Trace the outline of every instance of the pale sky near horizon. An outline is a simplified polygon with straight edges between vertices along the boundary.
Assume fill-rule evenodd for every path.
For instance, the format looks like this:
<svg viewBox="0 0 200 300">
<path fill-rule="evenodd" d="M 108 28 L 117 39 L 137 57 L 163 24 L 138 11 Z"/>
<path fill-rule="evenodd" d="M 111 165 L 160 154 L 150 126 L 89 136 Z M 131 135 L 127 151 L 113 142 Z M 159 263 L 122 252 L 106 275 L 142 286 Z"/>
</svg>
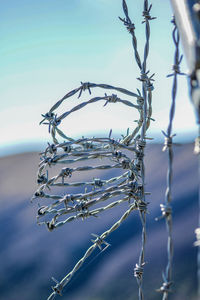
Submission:
<svg viewBox="0 0 200 300">
<path fill-rule="evenodd" d="M 46 126 L 39 126 L 42 113 L 46 113 L 55 102 L 65 94 L 80 85 L 80 81 L 86 82 L 105 83 L 126 88 L 135 92 L 137 87 L 140 88 L 140 83 L 135 79 L 140 75 L 134 60 L 130 36 L 117 16 L 124 17 L 121 5 L 121 0 L 75 0 L 71 1 L 63 0 L 14 0 L 12 1 L 0 1 L 1 5 L 0 13 L 1 25 L 0 33 L 1 45 L 0 91 L 1 103 L 0 117 L 2 126 L 1 133 L 1 146 L 23 143 L 46 141 L 51 140 Z M 166 130 L 168 122 L 172 79 L 165 76 L 171 72 L 174 50 L 171 37 L 172 25 L 170 21 L 172 14 L 169 1 L 152 0 L 152 15 L 158 18 L 151 22 L 152 27 L 148 68 L 155 74 L 155 89 L 153 95 L 153 117 L 156 121 L 152 125 L 149 135 L 162 137 L 161 130 Z M 69 136 L 89 135 L 101 131 L 107 135 L 111 127 L 114 133 L 125 133 L 127 127 L 133 127 L 137 114 L 130 109 L 125 109 L 118 105 L 108 105 L 104 108 L 102 103 L 89 106 L 79 113 L 74 113 L 64 124 L 64 130 Z M 182 139 L 190 134 L 194 136 L 196 131 L 195 118 L 188 94 L 186 78 L 180 78 L 174 125 L 174 131 Z M 144 34 L 144 27 L 141 23 L 142 0 L 127 0 L 130 16 L 135 25 L 139 51 L 143 54 Z M 62 105 L 61 111 L 64 112 L 70 105 L 78 103 L 76 97 Z M 104 91 L 99 89 L 91 96 L 104 95 Z M 89 94 L 85 92 L 82 97 L 82 101 L 90 100 Z M 186 72 L 186 65 L 183 61 L 182 70 Z"/>
</svg>

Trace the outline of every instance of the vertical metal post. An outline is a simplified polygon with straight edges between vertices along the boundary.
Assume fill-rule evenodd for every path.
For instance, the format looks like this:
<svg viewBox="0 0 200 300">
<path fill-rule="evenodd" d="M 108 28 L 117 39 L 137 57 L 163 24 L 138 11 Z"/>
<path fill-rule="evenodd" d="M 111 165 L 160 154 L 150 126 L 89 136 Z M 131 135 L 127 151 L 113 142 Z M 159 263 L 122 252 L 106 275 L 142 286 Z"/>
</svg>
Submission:
<svg viewBox="0 0 200 300">
<path fill-rule="evenodd" d="M 195 243 L 193 244 L 196 246 L 198 246 L 197 259 L 197 273 L 198 291 L 198 296 L 200 300 L 200 214 L 199 212 L 198 227 L 195 231 L 196 235 L 196 239 L 197 239 Z M 200 126 L 199 124 L 199 126 L 198 137 L 196 138 L 195 143 L 194 153 L 198 156 L 198 179 L 200 183 Z M 198 189 L 198 193 L 199 209 L 200 207 L 200 184 L 199 185 Z"/>
<path fill-rule="evenodd" d="M 200 300 L 200 1 L 194 0 L 171 0 L 172 7 L 175 17 L 181 40 L 183 45 L 186 58 L 188 64 L 189 74 L 188 73 L 189 80 L 189 84 L 191 99 L 194 106 L 195 111 L 196 115 L 196 120 L 199 127 L 199 131 L 198 136 L 195 141 L 195 147 L 194 152 L 198 155 L 199 181 L 198 195 L 199 209 L 199 215 L 198 228 L 195 230 L 197 238 L 195 245 L 198 246 L 197 263 L 198 292 L 198 296 Z"/>
</svg>

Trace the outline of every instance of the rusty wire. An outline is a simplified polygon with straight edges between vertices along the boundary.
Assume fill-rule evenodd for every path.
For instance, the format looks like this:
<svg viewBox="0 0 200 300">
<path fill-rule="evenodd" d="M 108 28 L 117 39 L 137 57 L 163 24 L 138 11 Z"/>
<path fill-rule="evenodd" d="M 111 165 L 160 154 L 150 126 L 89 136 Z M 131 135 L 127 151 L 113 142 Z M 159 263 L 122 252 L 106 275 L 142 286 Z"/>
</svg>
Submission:
<svg viewBox="0 0 200 300">
<path fill-rule="evenodd" d="M 167 186 L 165 196 L 165 204 L 160 204 L 162 216 L 156 219 L 165 218 L 168 237 L 167 246 L 167 255 L 168 259 L 166 268 L 162 275 L 163 279 L 162 286 L 157 291 L 163 294 L 162 300 L 167 300 L 171 291 L 171 287 L 173 283 L 172 280 L 172 274 L 173 252 L 172 224 L 172 208 L 171 204 L 172 200 L 172 189 L 173 167 L 173 138 L 176 134 L 172 134 L 172 129 L 173 121 L 175 113 L 175 109 L 177 90 L 177 79 L 178 75 L 186 75 L 180 71 L 180 66 L 183 56 L 179 52 L 179 43 L 180 39 L 177 27 L 175 22 L 175 18 L 173 16 L 172 22 L 174 26 L 172 33 L 172 36 L 175 47 L 174 62 L 172 67 L 173 73 L 166 77 L 173 77 L 172 92 L 172 99 L 169 116 L 169 122 L 166 134 L 163 130 L 163 133 L 165 137 L 165 141 L 163 151 L 168 151 L 168 161 L 167 182 Z"/>
<path fill-rule="evenodd" d="M 50 231 L 80 218 L 84 220 L 90 217 L 96 217 L 107 209 L 111 209 L 123 203 L 127 203 L 126 211 L 118 221 L 109 229 L 100 235 L 93 234 L 97 239 L 92 240 L 93 244 L 70 272 L 60 281 L 53 278 L 56 284 L 48 300 L 54 299 L 57 294 L 61 295 L 63 289 L 86 260 L 97 247 L 101 250 L 105 250 L 109 245 L 105 240 L 113 231 L 117 229 L 133 210 L 139 211 L 142 229 L 142 244 L 138 262 L 135 267 L 133 272 L 138 284 L 139 293 L 139 300 L 144 300 L 143 285 L 143 274 L 145 262 L 146 222 L 147 202 L 146 197 L 149 193 L 145 191 L 145 177 L 144 154 L 146 143 L 146 133 L 150 125 L 152 112 L 152 106 L 153 76 L 147 68 L 147 63 L 149 52 L 150 28 L 150 21 L 156 18 L 150 16 L 152 5 L 149 5 L 148 0 L 144 0 L 143 13 L 143 22 L 145 26 L 145 39 L 143 61 L 137 49 L 137 41 L 135 33 L 135 27 L 129 16 L 126 1 L 122 0 L 122 6 L 126 18 L 119 18 L 126 27 L 131 36 L 135 59 L 141 75 L 137 78 L 141 84 L 141 92 L 138 88 L 136 93 L 123 88 L 105 84 L 97 84 L 83 81 L 79 87 L 69 92 L 54 105 L 47 113 L 42 115 L 43 119 L 39 124 L 46 124 L 54 142 L 48 145 L 44 152 L 42 152 L 37 177 L 37 181 L 39 186 L 32 199 L 37 199 L 46 203 L 39 206 L 37 217 L 38 224 L 45 224 Z M 131 131 L 127 130 L 127 134 L 120 139 L 112 139 L 112 129 L 107 137 L 84 137 L 77 139 L 67 136 L 59 127 L 63 120 L 73 113 L 88 105 L 99 101 L 104 101 L 104 105 L 120 103 L 132 109 L 137 109 L 139 116 L 136 127 Z M 109 90 L 113 90 L 122 94 L 120 97 L 116 94 L 94 97 L 75 106 L 60 115 L 56 111 L 67 99 L 77 94 L 79 99 L 86 90 L 91 96 L 93 87 Z M 108 179 L 100 178 L 95 178 L 84 181 L 74 181 L 73 177 L 81 172 L 85 174 L 95 170 L 99 171 L 119 170 L 119 174 Z M 69 192 L 62 194 L 58 191 L 58 187 L 67 189 L 82 188 L 82 192 Z M 65 166 L 55 175 L 49 176 L 51 170 L 61 165 Z M 125 95 L 132 97 L 132 101 L 124 99 Z M 102 202 L 106 202 L 106 206 L 99 206 Z M 89 165 L 78 165 L 85 162 Z"/>
</svg>

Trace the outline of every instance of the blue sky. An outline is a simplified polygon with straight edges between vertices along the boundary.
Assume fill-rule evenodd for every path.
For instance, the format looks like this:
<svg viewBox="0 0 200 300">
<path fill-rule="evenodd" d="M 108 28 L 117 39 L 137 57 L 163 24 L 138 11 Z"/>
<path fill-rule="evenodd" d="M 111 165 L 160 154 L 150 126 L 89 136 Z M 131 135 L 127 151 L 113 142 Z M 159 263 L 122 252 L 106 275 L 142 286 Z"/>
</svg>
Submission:
<svg viewBox="0 0 200 300">
<path fill-rule="evenodd" d="M 71 1 L 63 0 L 21 0 L 1 1 L 0 17 L 1 23 L 0 35 L 1 43 L 0 93 L 1 99 L 1 142 L 2 146 L 46 141 L 50 139 L 47 128 L 39 125 L 42 113 L 46 113 L 55 102 L 69 91 L 79 86 L 81 81 L 88 81 L 98 83 L 106 83 L 127 88 L 135 92 L 140 85 L 136 78 L 139 74 L 138 69 L 135 63 L 131 43 L 131 37 L 117 17 L 124 17 L 121 5 L 121 0 L 76 0 Z M 172 14 L 169 1 L 152 0 L 153 7 L 152 15 L 158 17 L 152 23 L 149 63 L 148 67 L 152 73 L 156 73 L 155 89 L 153 99 L 153 118 L 156 119 L 148 136 L 162 137 L 161 130 L 165 130 L 167 126 L 171 96 L 171 87 L 172 79 L 167 79 L 166 75 L 170 73 L 173 62 L 173 44 L 171 38 L 172 25 L 170 21 Z M 101 131 L 107 135 L 111 127 L 114 133 L 120 132 L 125 133 L 127 127 L 134 127 L 133 121 L 138 117 L 134 111 L 122 109 L 120 105 L 111 105 L 104 108 L 100 105 L 93 105 L 70 117 L 63 126 L 64 131 L 71 136 L 88 135 Z M 174 124 L 174 132 L 182 139 L 189 134 L 194 137 L 196 130 L 195 119 L 192 106 L 188 97 L 187 84 L 186 78 L 180 78 L 176 114 Z M 141 23 L 142 0 L 127 0 L 131 19 L 135 23 L 139 50 L 143 52 L 144 36 L 144 27 Z M 63 104 L 61 111 L 63 112 L 69 107 L 78 103 L 77 98 L 72 99 Z M 103 90 L 97 90 L 93 95 L 104 95 Z M 85 93 L 82 101 L 89 100 L 89 95 Z M 182 69 L 186 72 L 186 66 L 183 61 Z"/>
</svg>

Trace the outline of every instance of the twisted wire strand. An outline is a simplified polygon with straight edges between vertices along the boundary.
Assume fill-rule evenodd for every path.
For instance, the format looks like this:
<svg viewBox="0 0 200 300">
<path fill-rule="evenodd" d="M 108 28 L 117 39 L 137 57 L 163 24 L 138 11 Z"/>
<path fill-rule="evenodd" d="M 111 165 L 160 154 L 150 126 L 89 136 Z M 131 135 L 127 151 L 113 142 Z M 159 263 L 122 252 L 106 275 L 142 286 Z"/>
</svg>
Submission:
<svg viewBox="0 0 200 300">
<path fill-rule="evenodd" d="M 163 283 L 161 287 L 157 291 L 163 293 L 162 299 L 167 300 L 171 291 L 172 281 L 172 273 L 173 253 L 173 249 L 172 226 L 172 209 L 171 205 L 172 199 L 172 190 L 173 168 L 173 137 L 176 135 L 172 135 L 172 128 L 175 111 L 175 106 L 177 91 L 177 76 L 185 74 L 180 72 L 180 64 L 182 60 L 182 54 L 180 57 L 179 50 L 179 42 L 180 40 L 178 30 L 175 22 L 175 18 L 173 16 L 172 22 L 174 26 L 172 33 L 173 41 L 175 46 L 174 63 L 173 68 L 173 73 L 167 76 L 168 77 L 173 76 L 172 93 L 172 99 L 169 116 L 169 122 L 167 132 L 163 132 L 165 137 L 165 141 L 163 151 L 168 151 L 168 161 L 167 182 L 167 186 L 165 196 L 165 204 L 161 204 L 161 210 L 162 214 L 161 218 L 165 218 L 168 238 L 167 243 L 167 259 L 168 259 L 166 268 L 163 274 Z"/>
<path fill-rule="evenodd" d="M 136 151 L 136 149 L 137 148 L 128 146 L 122 142 L 124 141 L 122 140 L 116 140 L 109 137 L 108 138 L 104 137 L 102 138 L 98 137 L 95 137 L 91 138 L 84 138 L 76 140 L 71 141 L 69 142 L 65 142 L 55 145 L 54 144 L 55 148 L 60 148 L 58 147 L 65 148 L 68 150 L 65 152 L 69 152 L 69 147 L 71 147 L 74 143 L 75 145 L 77 144 L 83 147 L 83 149 L 89 149 L 98 150 L 110 148 L 122 148 L 131 151 Z M 97 145 L 94 143 L 100 143 L 103 145 L 101 146 Z M 47 146 L 47 150 L 48 152 L 48 148 Z"/>
<path fill-rule="evenodd" d="M 108 102 L 109 103 L 121 103 L 130 107 L 132 107 L 138 109 L 140 108 L 139 105 L 135 105 L 131 102 L 127 100 L 123 100 L 117 97 L 117 95 L 112 94 L 111 96 L 107 96 L 107 95 L 104 97 L 97 97 L 93 98 L 88 101 L 83 102 L 80 104 L 72 108 L 71 110 L 64 113 L 59 117 L 57 118 L 58 122 L 62 120 L 72 113 L 73 112 L 74 112 L 81 109 L 89 104 L 97 102 L 101 100 L 106 100 L 105 104 L 103 105 L 106 106 Z"/>
<path fill-rule="evenodd" d="M 51 113 L 59 107 L 65 99 L 71 97 L 77 93 L 80 92 L 78 97 L 79 99 L 83 91 L 88 90 L 91 95 L 91 88 L 95 88 L 97 87 L 105 89 L 109 89 L 119 91 L 119 92 L 129 96 L 132 96 L 137 98 L 138 96 L 137 94 L 126 89 L 119 87 L 115 87 L 111 85 L 105 84 L 99 84 L 87 82 L 81 82 L 81 86 L 71 91 L 64 96 L 64 97 L 57 101 L 49 111 L 49 113 Z"/>
<path fill-rule="evenodd" d="M 93 252 L 99 244 L 99 242 L 100 240 L 103 245 L 105 239 L 114 231 L 125 221 L 132 211 L 137 209 L 137 206 L 134 204 L 132 204 L 129 208 L 122 216 L 119 220 L 112 225 L 108 230 L 103 233 L 94 241 L 93 245 L 88 248 L 84 255 L 77 263 L 71 271 L 59 282 L 57 280 L 57 282 L 56 286 L 52 287 L 53 289 L 53 293 L 49 296 L 47 300 L 51 300 L 55 298 L 56 294 L 62 295 L 62 291 L 65 286 L 67 285 L 72 278 L 73 276 L 80 268 L 86 260 Z"/>
<path fill-rule="evenodd" d="M 106 245 L 105 250 L 109 244 L 103 240 L 113 231 L 116 230 L 129 215 L 131 211 L 137 209 L 141 220 L 142 230 L 142 244 L 138 262 L 134 268 L 134 272 L 138 285 L 139 300 L 144 300 L 142 283 L 145 260 L 146 226 L 146 220 L 147 204 L 145 197 L 149 193 L 145 191 L 145 177 L 144 154 L 146 143 L 146 133 L 152 119 L 152 107 L 153 75 L 150 75 L 146 68 L 149 53 L 150 27 L 149 21 L 155 19 L 150 16 L 151 5 L 149 5 L 147 0 L 144 0 L 143 16 L 144 18 L 146 41 L 144 47 L 144 57 L 142 62 L 137 47 L 137 39 L 135 33 L 135 26 L 132 22 L 128 14 L 128 8 L 125 0 L 122 3 L 125 19 L 120 18 L 128 30 L 132 37 L 132 43 L 136 62 L 140 72 L 139 80 L 141 84 L 141 92 L 138 88 L 136 94 L 125 89 L 105 84 L 98 84 L 87 82 L 81 82 L 81 86 L 71 91 L 53 105 L 51 109 L 47 113 L 42 115 L 44 119 L 39 123 L 48 125 L 48 130 L 52 137 L 53 143 L 48 145 L 45 151 L 41 153 L 41 160 L 38 171 L 37 180 L 39 186 L 32 199 L 46 199 L 52 203 L 39 206 L 37 219 L 38 223 L 47 225 L 48 230 L 51 231 L 69 222 L 82 218 L 82 220 L 92 216 L 96 217 L 107 209 L 111 209 L 124 202 L 129 203 L 130 207 L 119 220 L 108 230 L 96 239 L 93 245 L 89 248 L 70 273 L 59 282 L 54 279 L 57 285 L 53 287 L 53 292 L 48 299 L 54 299 L 57 294 L 61 295 L 63 287 L 67 284 L 97 246 L 101 249 L 101 244 Z M 139 119 L 136 120 L 137 126 L 130 133 L 128 129 L 126 135 L 117 140 L 111 137 L 112 129 L 107 138 L 97 138 L 99 137 L 75 139 L 66 135 L 58 127 L 63 119 L 67 118 L 70 114 L 75 112 L 90 104 L 98 102 L 99 101 L 105 101 L 104 106 L 110 103 L 121 103 L 129 107 L 137 109 L 139 114 Z M 105 97 L 95 97 L 78 105 L 58 116 L 55 112 L 64 100 L 77 94 L 79 99 L 87 89 L 90 95 L 92 88 L 98 88 L 114 90 L 126 95 L 136 98 L 137 105 L 130 101 L 122 99 L 114 94 L 108 96 L 105 92 Z M 93 180 L 82 182 L 65 182 L 72 177 L 75 172 L 101 170 L 112 170 L 117 169 L 124 173 L 117 176 L 106 179 L 102 179 L 94 178 Z M 48 193 L 45 191 L 56 187 L 85 187 L 85 193 L 67 194 L 63 195 Z M 50 168 L 62 164 L 67 165 L 72 165 L 72 167 L 63 168 L 58 174 L 50 178 L 48 174 Z M 96 159 L 102 159 L 106 160 L 106 164 L 87 166 L 78 166 L 73 164 L 90 160 L 92 165 Z M 115 197 L 120 198 L 107 204 L 103 207 L 91 208 L 103 201 L 109 201 Z M 62 219 L 66 214 L 71 214 L 66 219 Z M 65 139 L 61 143 L 58 138 Z M 86 189 L 89 188 L 89 193 Z"/>
<path fill-rule="evenodd" d="M 66 182 L 51 183 L 50 186 L 53 187 L 57 186 L 70 187 L 87 186 L 94 186 L 94 187 L 100 184 L 100 185 L 105 186 L 103 185 L 108 185 L 116 181 L 118 181 L 124 177 L 126 177 L 124 180 L 127 180 L 127 176 L 128 176 L 129 172 L 125 172 L 125 173 L 117 177 L 113 177 L 107 180 L 97 179 L 94 178 L 94 180 L 93 181 L 79 182 L 66 183 Z M 48 185 L 44 185 L 38 190 L 37 191 L 39 192 Z M 46 194 L 48 198 L 50 197 L 45 193 L 41 196 L 46 198 Z M 63 197 L 61 196 L 59 196 L 59 199 Z M 97 184 L 97 180 L 100 182 L 98 183 Z M 35 195 L 33 198 L 35 199 Z"/>
<path fill-rule="evenodd" d="M 42 210 L 40 208 L 40 213 L 38 217 L 42 217 L 46 215 L 47 214 L 51 214 L 55 213 L 57 217 L 58 216 L 69 214 L 70 214 L 79 210 L 81 211 L 85 211 L 86 209 L 88 212 L 89 207 L 93 206 L 101 202 L 114 197 L 117 196 L 119 196 L 125 193 L 125 194 L 129 194 L 131 191 L 132 195 L 131 193 L 132 198 L 137 197 L 138 197 L 138 195 L 136 191 L 135 195 L 131 189 L 129 191 L 127 188 L 127 192 L 124 192 L 122 188 L 121 190 L 117 190 L 112 192 L 108 192 L 102 195 L 101 197 L 86 201 L 83 201 L 78 203 L 74 206 L 69 206 L 66 204 L 65 206 L 67 207 L 59 209 L 54 209 L 54 208 L 56 205 L 56 203 L 55 203 L 49 207 L 43 207 Z M 128 196 L 124 198 L 127 200 L 130 200 L 130 196 Z M 80 196 L 79 200 L 79 202 L 81 198 Z"/>
<path fill-rule="evenodd" d="M 146 40 L 144 48 L 144 56 L 142 64 L 141 59 L 137 47 L 137 41 L 135 33 L 135 26 L 132 22 L 128 14 L 128 8 L 125 0 L 123 0 L 123 8 L 126 19 L 119 18 L 124 24 L 127 28 L 132 37 L 132 43 L 136 62 L 139 68 L 141 74 L 138 79 L 142 84 L 142 96 L 139 90 L 138 93 L 140 97 L 138 100 L 143 104 L 143 108 L 140 112 L 140 118 L 138 122 L 138 126 L 132 134 L 131 138 L 135 137 L 141 128 L 141 135 L 137 141 L 137 146 L 140 154 L 138 157 L 138 164 L 140 171 L 141 180 L 143 189 L 142 192 L 142 199 L 145 204 L 145 194 L 144 190 L 145 180 L 145 169 L 143 157 L 144 155 L 144 150 L 146 143 L 146 132 L 149 127 L 152 113 L 152 95 L 153 85 L 152 83 L 154 74 L 148 77 L 149 71 L 146 70 L 149 51 L 150 31 L 150 25 L 149 21 L 156 18 L 150 16 L 152 5 L 149 5 L 148 0 L 144 0 L 143 9 L 143 13 L 144 21 L 141 23 L 145 23 L 145 32 Z M 139 299 L 142 300 L 144 299 L 143 289 L 142 287 L 144 264 L 145 266 L 145 255 L 146 233 L 146 209 L 140 211 L 140 216 L 142 227 L 142 243 L 139 261 L 136 265 L 134 269 L 134 275 L 137 281 L 139 289 Z"/>
<path fill-rule="evenodd" d="M 128 8 L 125 0 L 123 0 L 122 5 L 125 16 L 125 18 L 123 19 L 119 17 L 119 19 L 123 22 L 127 29 L 130 34 L 131 34 L 132 38 L 132 43 L 134 51 L 135 59 L 136 62 L 140 70 L 141 69 L 142 69 L 141 61 L 140 56 L 138 52 L 137 45 L 137 39 L 135 33 L 135 26 L 132 22 L 128 14 Z"/>
<path fill-rule="evenodd" d="M 123 193 L 127 194 L 128 193 L 132 193 L 131 195 L 136 192 L 137 194 L 138 189 L 137 182 L 133 182 L 128 184 L 126 183 L 127 179 L 125 179 L 117 185 L 112 186 L 105 189 L 95 190 L 91 192 L 86 193 L 82 193 L 70 195 L 66 194 L 64 197 L 55 195 L 57 196 L 46 194 L 45 193 L 41 196 L 44 198 L 48 198 L 57 200 L 58 201 L 54 202 L 48 206 L 43 207 L 41 212 L 41 208 L 39 208 L 39 213 L 38 217 L 44 216 L 44 215 L 48 213 L 52 213 L 52 209 L 55 207 L 59 206 L 64 203 L 65 205 L 65 213 L 70 213 L 74 211 L 76 211 L 76 207 L 68 206 L 69 201 L 70 202 L 74 203 L 74 201 L 77 201 L 82 203 L 82 209 L 84 209 L 96 204 L 102 201 L 104 201 L 114 196 L 119 195 Z M 95 199 L 92 198 L 97 196 L 101 196 L 98 198 L 93 198 Z M 57 210 L 56 213 L 59 214 L 59 210 Z"/>
<path fill-rule="evenodd" d="M 59 143 L 57 137 L 56 139 L 56 135 L 65 139 L 71 142 L 74 142 L 74 139 L 73 139 L 65 134 L 64 134 L 62 130 L 58 128 L 58 125 L 60 125 L 62 120 L 67 117 L 67 116 L 73 112 L 78 110 L 89 104 L 104 99 L 101 97 L 96 97 L 86 102 L 80 104 L 73 108 L 69 111 L 63 114 L 59 117 L 58 118 L 56 113 L 51 112 L 41 115 L 45 118 L 39 123 L 42 124 L 48 125 L 49 133 L 51 133 L 52 138 L 55 145 Z M 137 120 L 138 125 L 138 129 L 135 133 L 135 130 L 126 137 L 126 143 L 124 139 L 119 142 L 125 146 L 128 146 L 135 136 L 135 134 L 138 132 L 142 125 L 143 120 L 142 117 L 143 106 L 142 108 L 143 100 L 143 98 L 139 94 L 137 100 L 138 105 L 133 105 L 130 101 L 126 100 L 122 100 L 115 95 L 111 95 L 120 100 L 113 101 L 107 100 L 106 102 L 106 106 L 108 102 L 114 102 L 112 103 L 120 102 L 127 106 L 132 107 L 137 109 L 140 115 L 139 120 Z M 104 100 L 109 97 L 105 96 Z"/>
<path fill-rule="evenodd" d="M 141 133 L 141 138 L 140 147 L 142 147 L 144 154 L 144 148 L 146 143 L 145 139 L 147 127 L 147 111 L 148 109 L 150 116 L 151 111 L 151 107 L 147 108 L 147 93 L 148 95 L 148 103 L 151 104 L 150 90 L 146 90 L 152 79 L 147 76 L 148 72 L 146 70 L 147 60 L 149 52 L 150 29 L 149 20 L 151 20 L 150 14 L 151 6 L 149 6 L 148 1 L 144 0 L 144 8 L 143 12 L 145 27 L 146 38 L 146 42 L 144 50 L 144 59 L 142 65 L 141 76 L 140 80 L 142 81 L 142 93 L 144 101 L 143 112 L 143 123 Z M 142 246 L 139 258 L 139 262 L 134 270 L 136 278 L 138 283 L 139 289 L 139 299 L 143 300 L 144 298 L 142 286 L 143 274 L 143 270 L 145 263 L 145 255 L 146 233 L 146 211 L 145 209 L 142 211 L 140 211 L 140 217 L 142 225 Z M 144 188 L 145 182 L 145 170 L 144 161 L 142 158 L 141 163 L 141 169 L 142 185 Z M 145 195 L 143 190 L 143 201 L 145 201 Z"/>
<path fill-rule="evenodd" d="M 115 207 L 120 204 L 124 203 L 124 202 L 129 200 L 131 198 L 127 196 L 119 200 L 111 202 L 111 203 L 106 206 L 102 207 L 100 207 L 96 209 L 89 211 L 87 211 L 79 213 L 76 215 L 71 216 L 65 220 L 59 222 L 54 225 L 54 228 L 57 228 L 67 223 L 77 219 L 80 218 L 84 219 L 91 216 L 98 217 L 99 214 L 109 209 L 111 209 Z M 51 225 L 51 229 L 53 228 Z"/>
<path fill-rule="evenodd" d="M 67 153 L 57 154 L 58 145 L 54 146 L 50 145 L 47 148 L 42 154 L 42 161 L 39 165 L 38 178 L 38 182 L 40 186 L 34 195 L 33 199 L 38 198 L 43 198 L 55 200 L 52 204 L 45 206 L 39 207 L 38 214 L 38 220 L 48 214 L 49 215 L 53 216 L 51 221 L 37 222 L 41 224 L 46 223 L 47 225 L 58 222 L 58 218 L 62 215 L 79 211 L 83 212 L 85 217 L 87 217 L 86 211 L 90 206 L 109 199 L 115 196 L 121 196 L 119 195 L 130 193 L 132 198 L 134 197 L 134 192 L 137 192 L 138 185 L 132 182 L 133 178 L 137 179 L 139 175 L 132 159 L 120 151 L 118 151 L 118 147 L 122 145 L 112 140 L 110 147 L 105 147 L 105 138 L 102 144 L 104 151 L 99 151 L 99 147 L 97 145 L 98 151 L 94 152 L 95 145 L 89 145 L 85 151 L 81 149 L 86 145 L 82 144 L 83 140 L 79 141 L 82 147 L 74 149 L 73 146 L 74 142 L 70 142 L 70 149 L 67 145 Z M 92 182 L 78 182 L 66 183 L 64 182 L 65 178 L 71 178 L 74 172 L 116 169 L 129 170 L 119 176 L 110 178 L 107 180 L 96 179 Z M 51 167 L 55 165 L 63 162 L 68 165 L 84 159 L 85 160 L 104 157 L 115 162 L 115 164 L 108 164 L 104 165 L 72 167 L 63 168 L 58 175 L 54 176 L 50 179 L 44 174 L 45 168 Z M 50 194 L 45 192 L 45 189 L 49 189 L 56 186 L 81 186 L 83 185 L 93 185 L 95 189 L 89 193 L 68 195 L 63 196 Z M 113 184 L 116 182 L 118 183 L 106 189 L 102 187 L 107 184 Z M 71 201 L 74 206 L 69 207 L 67 203 Z M 68 221 L 75 220 L 76 216 L 74 218 L 70 217 Z M 128 150 L 136 150 L 137 149 L 128 147 Z M 93 198 L 96 196 L 101 194 L 100 198 Z M 64 208 L 59 206 L 64 203 Z M 111 141 L 110 137 L 107 141 Z M 63 143 L 61 148 L 63 151 Z M 61 178 L 61 182 L 57 181 Z M 65 160 L 66 157 L 70 159 Z M 139 153 L 138 149 L 136 153 Z"/>
<path fill-rule="evenodd" d="M 78 207 L 79 206 L 82 211 L 89 208 L 92 205 L 98 204 L 99 202 L 104 201 L 119 195 L 126 194 L 130 195 L 128 199 L 134 198 L 138 194 L 140 197 L 140 186 L 138 186 L 137 181 L 131 181 L 127 182 L 129 174 L 131 173 L 127 172 L 118 177 L 112 178 L 108 180 L 108 184 L 118 181 L 117 185 L 113 185 L 103 190 L 103 182 L 98 179 L 94 179 L 94 184 L 99 188 L 87 193 L 82 193 L 70 195 L 66 194 L 65 196 L 48 194 L 44 192 L 46 187 L 50 187 L 57 184 L 53 183 L 56 177 L 54 177 L 41 186 L 35 193 L 34 198 L 42 198 L 51 199 L 56 201 L 49 205 L 40 207 L 38 211 L 38 219 L 45 216 L 47 214 L 54 214 L 58 217 L 63 214 L 69 213 L 76 212 Z M 63 208 L 59 209 L 59 205 L 65 204 Z M 73 186 L 79 186 L 81 183 L 75 184 L 73 182 Z M 74 205 L 69 207 L 68 204 L 70 202 Z M 63 186 L 64 184 L 61 183 L 57 185 Z M 96 198 L 96 196 L 100 196 Z"/>
</svg>

